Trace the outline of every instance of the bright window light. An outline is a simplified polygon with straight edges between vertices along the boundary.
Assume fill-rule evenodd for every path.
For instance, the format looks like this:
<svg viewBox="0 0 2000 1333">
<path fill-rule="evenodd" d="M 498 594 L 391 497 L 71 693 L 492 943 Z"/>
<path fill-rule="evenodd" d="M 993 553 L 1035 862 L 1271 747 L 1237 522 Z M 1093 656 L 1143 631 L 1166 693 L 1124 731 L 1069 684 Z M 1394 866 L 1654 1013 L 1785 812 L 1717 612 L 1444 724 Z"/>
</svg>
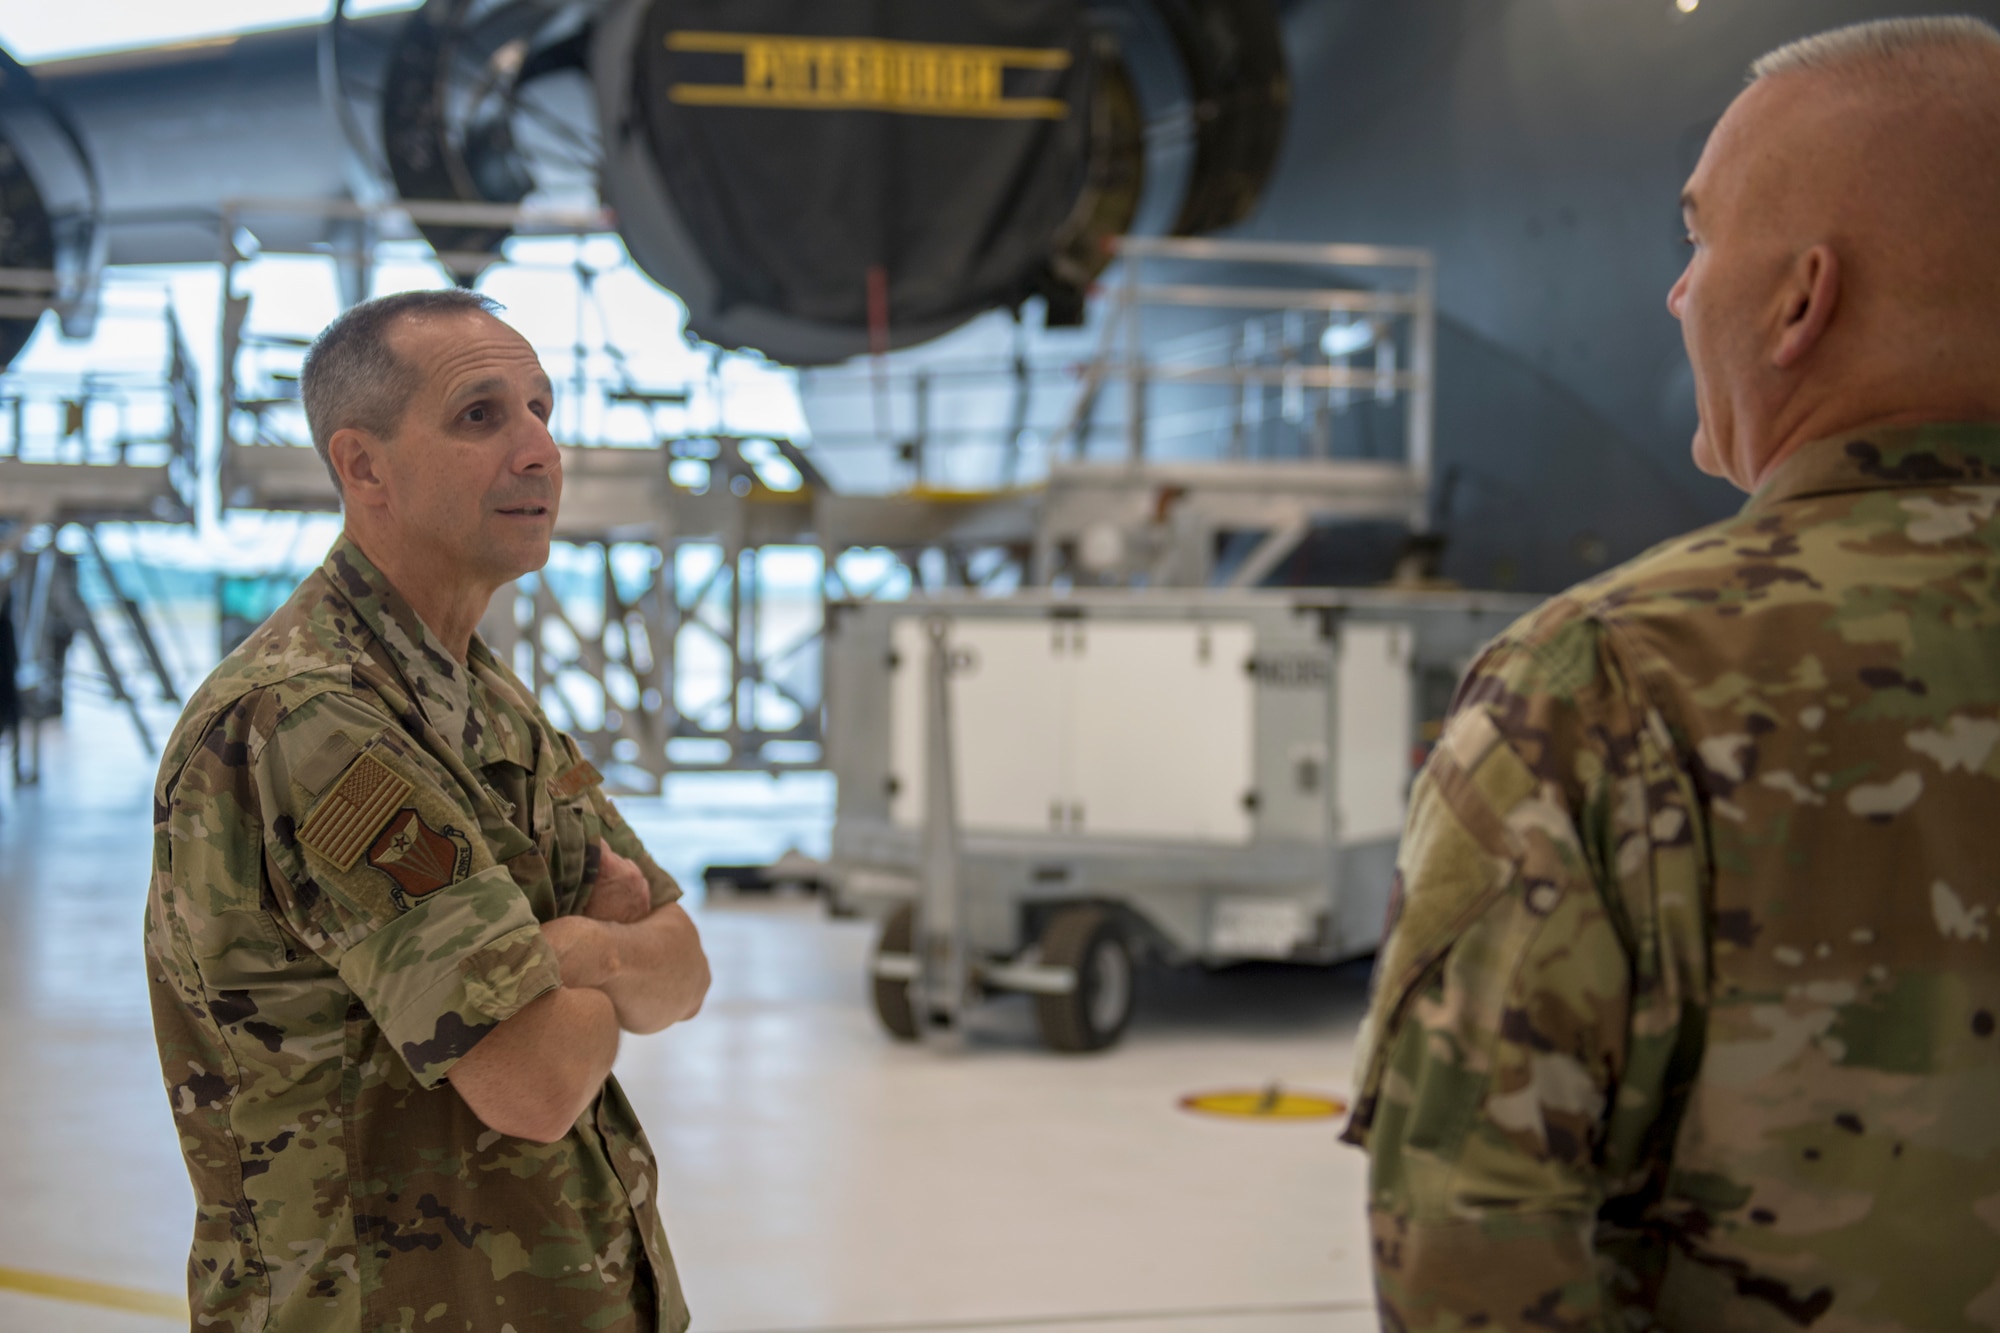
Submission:
<svg viewBox="0 0 2000 1333">
<path fill-rule="evenodd" d="M 262 28 L 322 22 L 330 10 L 330 0 L 190 0 L 166 6 L 155 0 L 94 0 L 87 5 L 0 5 L 0 40 L 16 58 L 27 62 L 62 58 L 91 52 L 151 46 L 169 42 L 204 40 Z M 349 13 L 357 16 L 386 10 L 412 8 L 412 0 L 350 0 Z"/>
<path fill-rule="evenodd" d="M 1373 323 L 1364 319 L 1349 322 L 1329 324 L 1320 341 L 1320 350 L 1330 360 L 1339 359 L 1366 349 L 1376 341 L 1377 332 Z"/>
</svg>

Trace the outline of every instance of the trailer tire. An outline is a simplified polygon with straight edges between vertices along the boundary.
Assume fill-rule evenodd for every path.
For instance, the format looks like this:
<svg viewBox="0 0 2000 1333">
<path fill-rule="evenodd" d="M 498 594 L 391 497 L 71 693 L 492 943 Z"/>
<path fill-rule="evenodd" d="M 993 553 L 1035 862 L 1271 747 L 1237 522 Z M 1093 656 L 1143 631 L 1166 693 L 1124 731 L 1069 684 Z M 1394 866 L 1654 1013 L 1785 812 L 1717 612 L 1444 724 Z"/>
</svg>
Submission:
<svg viewBox="0 0 2000 1333">
<path fill-rule="evenodd" d="M 1104 1049 L 1119 1039 L 1133 1010 L 1133 963 L 1130 949 L 1112 914 L 1098 907 L 1070 907 L 1051 917 L 1040 938 L 1040 960 L 1043 965 L 1075 969 L 1078 985 L 1068 993 L 1036 996 L 1037 1023 L 1045 1044 L 1058 1052 L 1079 1053 Z"/>
<path fill-rule="evenodd" d="M 916 1019 L 910 996 L 910 983 L 906 980 L 885 978 L 871 974 L 874 1007 L 879 1020 L 892 1037 L 902 1041 L 915 1041 L 919 1035 Z M 914 952 L 914 905 L 906 904 L 896 908 L 886 920 L 878 940 L 876 956 L 891 955 L 909 956 Z"/>
</svg>

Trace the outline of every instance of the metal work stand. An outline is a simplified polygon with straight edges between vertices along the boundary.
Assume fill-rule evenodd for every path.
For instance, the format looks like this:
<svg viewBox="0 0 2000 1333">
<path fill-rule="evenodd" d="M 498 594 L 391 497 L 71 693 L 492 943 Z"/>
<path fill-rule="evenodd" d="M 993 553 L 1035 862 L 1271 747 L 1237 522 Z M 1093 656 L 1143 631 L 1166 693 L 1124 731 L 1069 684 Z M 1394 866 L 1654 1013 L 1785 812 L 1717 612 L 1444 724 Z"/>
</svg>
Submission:
<svg viewBox="0 0 2000 1333">
<path fill-rule="evenodd" d="M 966 954 L 958 820 L 953 767 L 950 704 L 951 651 L 948 620 L 936 616 L 927 621 L 927 742 L 926 813 L 923 831 L 922 880 L 916 916 L 916 967 L 910 990 L 920 1032 L 927 1040 L 963 1043 L 962 1019 L 970 1000 L 971 975 Z"/>
</svg>

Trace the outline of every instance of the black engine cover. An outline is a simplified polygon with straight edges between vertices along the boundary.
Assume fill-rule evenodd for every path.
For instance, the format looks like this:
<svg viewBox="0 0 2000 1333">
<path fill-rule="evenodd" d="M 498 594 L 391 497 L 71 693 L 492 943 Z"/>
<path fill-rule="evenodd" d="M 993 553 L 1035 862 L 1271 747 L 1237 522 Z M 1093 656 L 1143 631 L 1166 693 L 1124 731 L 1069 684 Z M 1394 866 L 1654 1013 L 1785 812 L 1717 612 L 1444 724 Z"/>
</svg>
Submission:
<svg viewBox="0 0 2000 1333">
<path fill-rule="evenodd" d="M 639 265 L 688 304 L 692 331 L 725 346 L 756 348 L 778 360 L 807 365 L 924 340 L 996 305 L 1015 304 L 1042 286 L 1057 236 L 1084 190 L 1094 55 L 1080 5 L 1069 0 L 652 0 L 603 26 L 595 60 L 626 58 L 629 72 L 596 68 L 599 85 L 624 85 L 623 113 L 609 118 L 603 192 Z"/>
</svg>

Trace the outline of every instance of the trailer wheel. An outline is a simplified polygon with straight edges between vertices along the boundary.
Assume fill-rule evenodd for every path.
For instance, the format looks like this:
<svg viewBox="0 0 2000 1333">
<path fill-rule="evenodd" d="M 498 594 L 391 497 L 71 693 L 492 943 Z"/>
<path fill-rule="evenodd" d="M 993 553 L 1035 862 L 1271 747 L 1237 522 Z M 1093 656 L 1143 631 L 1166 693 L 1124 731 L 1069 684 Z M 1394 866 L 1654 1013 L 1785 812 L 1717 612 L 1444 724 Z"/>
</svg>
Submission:
<svg viewBox="0 0 2000 1333">
<path fill-rule="evenodd" d="M 1040 958 L 1043 965 L 1075 969 L 1078 985 L 1068 993 L 1036 996 L 1038 1025 L 1044 1041 L 1052 1049 L 1064 1052 L 1085 1052 L 1103 1049 L 1117 1040 L 1130 1018 L 1133 1006 L 1133 964 L 1129 947 L 1111 914 L 1097 907 L 1072 907 L 1058 912 L 1045 927 L 1040 940 Z"/>
<path fill-rule="evenodd" d="M 885 978 L 876 974 L 872 978 L 872 991 L 875 1010 L 882 1025 L 895 1039 L 913 1042 L 919 1036 L 908 980 Z M 885 922 L 878 941 L 876 956 L 911 956 L 914 948 L 914 906 L 906 904 L 895 909 Z"/>
</svg>

